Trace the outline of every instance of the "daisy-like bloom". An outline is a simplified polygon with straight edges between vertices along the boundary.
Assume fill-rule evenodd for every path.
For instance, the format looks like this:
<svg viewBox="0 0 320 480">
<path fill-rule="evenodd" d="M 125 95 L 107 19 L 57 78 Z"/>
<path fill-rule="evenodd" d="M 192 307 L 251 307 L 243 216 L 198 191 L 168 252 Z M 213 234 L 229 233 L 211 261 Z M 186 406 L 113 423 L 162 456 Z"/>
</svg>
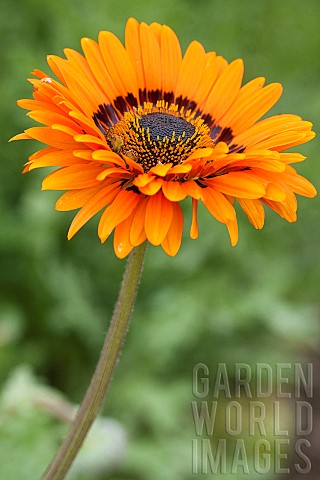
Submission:
<svg viewBox="0 0 320 480">
<path fill-rule="evenodd" d="M 34 139 L 49 145 L 30 156 L 24 172 L 40 167 L 59 167 L 45 178 L 42 185 L 43 190 L 66 190 L 56 203 L 56 209 L 63 211 L 79 209 L 69 229 L 69 239 L 93 216 L 103 209 L 98 228 L 98 235 L 103 243 L 114 230 L 114 251 L 122 259 L 136 246 L 147 240 L 154 245 L 161 245 L 166 253 L 172 256 L 178 252 L 181 243 L 184 219 L 180 203 L 189 196 L 192 202 L 191 239 L 198 238 L 197 210 L 199 200 L 217 220 L 227 226 L 232 245 L 237 244 L 238 232 L 235 205 L 237 201 L 255 228 L 262 229 L 264 222 L 264 206 L 269 207 L 291 223 L 296 220 L 297 203 L 295 194 L 312 197 L 316 194 L 315 188 L 290 165 L 305 159 L 300 153 L 283 153 L 287 149 L 313 139 L 312 124 L 293 114 L 282 114 L 259 120 L 278 100 L 282 92 L 281 84 L 275 83 L 265 86 L 265 78 L 259 77 L 242 86 L 243 64 L 241 58 L 229 63 L 214 52 L 206 52 L 200 43 L 193 41 L 183 56 L 177 36 L 169 27 L 154 23 L 150 25 L 129 18 L 125 33 L 125 46 L 109 31 L 100 32 L 98 43 L 88 38 L 82 38 L 83 55 L 71 49 L 65 49 L 65 58 L 49 55 L 48 64 L 58 80 L 38 69 L 33 72 L 35 79 L 30 80 L 34 87 L 33 100 L 25 99 L 18 102 L 20 107 L 30 110 L 28 116 L 43 125 L 28 129 L 13 139 Z"/>
</svg>

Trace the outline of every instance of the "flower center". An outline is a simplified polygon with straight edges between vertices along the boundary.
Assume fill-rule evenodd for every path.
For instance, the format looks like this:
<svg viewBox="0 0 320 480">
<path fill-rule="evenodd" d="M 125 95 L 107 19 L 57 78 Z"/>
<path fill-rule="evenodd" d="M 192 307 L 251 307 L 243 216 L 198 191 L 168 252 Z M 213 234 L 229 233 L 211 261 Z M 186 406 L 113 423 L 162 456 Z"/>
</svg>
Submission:
<svg viewBox="0 0 320 480">
<path fill-rule="evenodd" d="M 156 113 L 150 113 L 143 116 L 139 121 L 140 127 L 144 128 L 149 133 L 151 142 L 165 142 L 170 141 L 176 144 L 180 139 L 185 142 L 189 138 L 193 136 L 195 132 L 195 127 L 183 118 L 181 117 L 175 117 L 166 113 Z"/>
<path fill-rule="evenodd" d="M 139 107 L 133 111 L 126 112 L 121 120 L 109 129 L 105 136 L 112 149 L 131 158 L 141 165 L 146 172 L 158 164 L 172 163 L 176 165 L 186 160 L 195 149 L 213 146 L 213 142 L 209 135 L 210 130 L 200 117 L 195 117 L 195 112 L 185 111 L 183 107 L 179 110 L 177 105 L 168 106 L 164 101 L 160 101 L 155 105 L 146 102 L 143 107 Z"/>
</svg>

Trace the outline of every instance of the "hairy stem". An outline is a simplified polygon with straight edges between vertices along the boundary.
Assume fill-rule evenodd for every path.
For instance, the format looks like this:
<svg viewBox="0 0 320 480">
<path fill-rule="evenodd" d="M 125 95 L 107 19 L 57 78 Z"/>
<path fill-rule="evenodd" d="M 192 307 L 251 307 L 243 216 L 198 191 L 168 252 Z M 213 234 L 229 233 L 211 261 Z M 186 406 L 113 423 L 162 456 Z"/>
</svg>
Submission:
<svg viewBox="0 0 320 480">
<path fill-rule="evenodd" d="M 123 345 L 134 304 L 141 274 L 146 247 L 146 242 L 135 249 L 129 255 L 117 302 L 110 325 L 100 356 L 98 363 L 83 401 L 76 415 L 68 433 L 65 439 L 61 445 L 56 455 L 40 479 L 44 480 L 60 480 L 64 479 L 84 440 L 91 426 L 99 412 L 115 368 Z"/>
</svg>

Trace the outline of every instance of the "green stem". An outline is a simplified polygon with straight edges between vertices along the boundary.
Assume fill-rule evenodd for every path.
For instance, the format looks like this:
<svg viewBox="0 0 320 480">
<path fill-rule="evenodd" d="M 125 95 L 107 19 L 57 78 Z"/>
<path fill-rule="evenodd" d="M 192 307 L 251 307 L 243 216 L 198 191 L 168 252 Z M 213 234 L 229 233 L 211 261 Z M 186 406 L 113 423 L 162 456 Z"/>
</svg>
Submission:
<svg viewBox="0 0 320 480">
<path fill-rule="evenodd" d="M 146 247 L 146 242 L 134 249 L 129 256 L 117 302 L 100 356 L 97 366 L 83 401 L 78 411 L 67 435 L 60 447 L 56 455 L 40 479 L 44 480 L 60 480 L 64 479 L 86 436 L 91 426 L 99 412 L 119 357 L 120 352 L 125 338 L 134 304 L 141 274 Z"/>
</svg>

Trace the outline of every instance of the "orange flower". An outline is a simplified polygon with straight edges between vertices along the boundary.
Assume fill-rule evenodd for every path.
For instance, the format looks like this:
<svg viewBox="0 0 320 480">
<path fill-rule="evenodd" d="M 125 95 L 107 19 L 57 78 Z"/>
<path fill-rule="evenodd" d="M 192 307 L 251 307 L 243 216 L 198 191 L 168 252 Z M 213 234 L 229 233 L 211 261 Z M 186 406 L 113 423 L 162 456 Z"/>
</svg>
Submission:
<svg viewBox="0 0 320 480">
<path fill-rule="evenodd" d="M 264 222 L 264 204 L 290 222 L 296 221 L 297 204 L 295 194 L 311 197 L 316 195 L 315 188 L 289 165 L 306 159 L 300 153 L 282 153 L 289 148 L 313 139 L 312 124 L 295 115 L 282 114 L 258 121 L 278 100 L 283 88 L 277 83 L 264 86 L 265 78 L 257 78 L 242 86 L 243 64 L 240 58 L 230 63 L 214 52 L 206 52 L 200 43 L 193 40 L 182 57 L 179 41 L 171 28 L 155 23 L 148 25 L 129 19 L 125 34 L 125 48 L 111 32 L 100 32 L 98 43 L 85 37 L 81 42 L 84 55 L 69 49 L 64 50 L 66 59 L 55 56 L 48 56 L 48 64 L 59 81 L 38 70 L 33 72 L 36 79 L 29 80 L 34 86 L 33 100 L 20 100 L 17 105 L 30 111 L 27 116 L 44 125 L 30 128 L 13 139 L 34 139 L 49 145 L 31 156 L 23 172 L 46 166 L 60 167 L 43 180 L 43 190 L 67 190 L 56 202 L 56 210 L 80 209 L 69 228 L 69 239 L 93 216 L 103 209 L 97 233 L 103 243 L 114 230 L 114 251 L 122 259 L 136 246 L 147 240 L 154 245 L 161 245 L 167 254 L 174 256 L 180 248 L 184 219 L 180 203 L 187 197 L 191 197 L 193 208 L 190 235 L 192 239 L 198 238 L 197 209 L 199 199 L 215 218 L 227 226 L 233 246 L 237 243 L 238 234 L 235 204 L 236 199 L 255 228 L 262 229 Z"/>
</svg>

